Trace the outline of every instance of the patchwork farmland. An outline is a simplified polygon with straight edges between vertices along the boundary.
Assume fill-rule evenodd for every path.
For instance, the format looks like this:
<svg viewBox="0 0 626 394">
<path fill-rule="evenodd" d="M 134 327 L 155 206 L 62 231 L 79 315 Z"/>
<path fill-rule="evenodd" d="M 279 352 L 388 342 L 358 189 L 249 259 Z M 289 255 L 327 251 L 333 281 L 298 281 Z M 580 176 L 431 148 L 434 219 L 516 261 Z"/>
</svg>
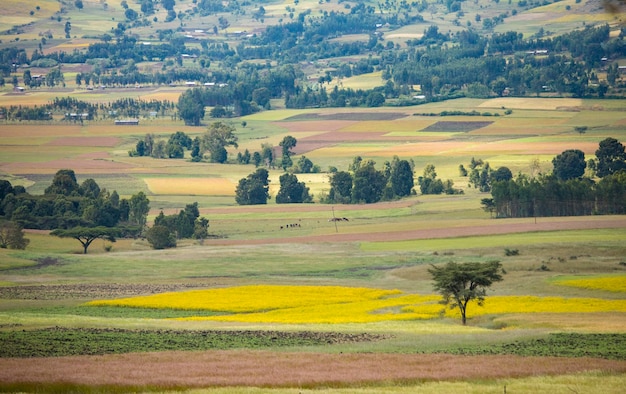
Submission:
<svg viewBox="0 0 626 394">
<path fill-rule="evenodd" d="M 117 126 L 101 121 L 78 126 L 15 124 L 0 126 L 1 169 L 3 177 L 35 194 L 42 194 L 58 169 L 73 168 L 79 181 L 89 178 L 125 197 L 142 190 L 150 200 L 149 223 L 161 211 L 170 214 L 195 201 L 201 214 L 209 219 L 209 238 L 201 242 L 181 240 L 177 248 L 155 252 L 142 238 L 95 244 L 85 256 L 75 241 L 28 230 L 30 243 L 25 251 L 1 250 L 0 316 L 3 347 L 1 387 L 5 390 L 41 390 L 170 391 L 211 388 L 211 392 L 231 392 L 236 387 L 266 387 L 258 391 L 411 392 L 415 390 L 463 392 L 470 390 L 501 392 L 502 388 L 552 390 L 563 385 L 574 390 L 602 387 L 608 392 L 619 392 L 626 370 L 623 342 L 626 317 L 623 292 L 626 221 L 622 216 L 494 219 L 479 206 L 484 194 L 471 187 L 457 169 L 475 158 L 522 173 L 551 171 L 551 158 L 567 149 L 579 149 L 592 158 L 600 140 L 610 136 L 625 140 L 626 109 L 605 101 L 502 98 L 490 100 L 462 99 L 446 103 L 445 110 L 492 112 L 483 116 L 428 116 L 423 113 L 443 111 L 441 103 L 399 109 L 278 111 L 269 120 L 264 113 L 245 117 L 246 127 L 234 123 L 240 144 L 228 154 L 260 149 L 262 142 L 276 146 L 288 134 L 298 139 L 294 158 L 305 155 L 324 170 L 317 174 L 299 174 L 315 196 L 313 204 L 277 204 L 272 198 L 263 206 L 238 206 L 233 199 L 237 181 L 255 170 L 253 165 L 196 163 L 187 160 L 130 157 L 128 153 L 147 132 L 163 138 L 178 130 L 198 137 L 205 130 L 168 121 L 146 121 L 137 126 Z M 465 194 L 446 196 L 417 195 L 397 201 L 363 205 L 321 204 L 318 198 L 329 190 L 328 166 L 346 170 L 356 155 L 382 163 L 396 156 L 414 161 L 416 177 L 427 164 L 434 164 L 441 177 L 451 179 Z M 495 260 L 500 260 L 507 272 L 504 281 L 493 286 L 483 306 L 470 305 L 468 326 L 461 326 L 456 309 L 443 311 L 428 272 L 430 264 Z M 275 196 L 281 169 L 270 169 L 270 193 Z M 361 300 L 354 291 L 375 294 L 374 298 Z M 66 348 L 55 345 L 71 338 L 74 346 Z M 330 222 L 334 214 L 348 221 Z M 252 300 L 263 305 L 246 308 Z M 587 125 L 585 134 L 574 128 Z M 519 251 L 506 257 L 505 250 Z"/>
</svg>

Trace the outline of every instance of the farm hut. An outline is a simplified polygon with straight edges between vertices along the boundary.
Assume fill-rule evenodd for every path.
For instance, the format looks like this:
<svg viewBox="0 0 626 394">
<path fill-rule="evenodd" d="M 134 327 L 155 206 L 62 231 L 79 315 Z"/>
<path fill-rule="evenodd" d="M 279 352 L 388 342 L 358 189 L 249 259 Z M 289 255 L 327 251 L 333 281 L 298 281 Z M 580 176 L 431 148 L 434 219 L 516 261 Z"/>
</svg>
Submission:
<svg viewBox="0 0 626 394">
<path fill-rule="evenodd" d="M 118 119 L 120 120 L 115 120 L 115 125 L 139 125 L 139 119 Z"/>
</svg>

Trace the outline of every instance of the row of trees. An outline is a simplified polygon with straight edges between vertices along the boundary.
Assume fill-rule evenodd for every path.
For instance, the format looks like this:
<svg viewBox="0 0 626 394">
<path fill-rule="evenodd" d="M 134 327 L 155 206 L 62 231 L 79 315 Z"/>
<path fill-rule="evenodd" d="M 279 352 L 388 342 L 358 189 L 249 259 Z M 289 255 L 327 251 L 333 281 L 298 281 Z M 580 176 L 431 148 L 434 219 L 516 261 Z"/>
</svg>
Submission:
<svg viewBox="0 0 626 394">
<path fill-rule="evenodd" d="M 49 104 L 30 106 L 14 105 L 6 107 L 0 107 L 0 112 L 7 120 L 14 121 L 20 121 L 33 120 L 46 121 L 51 120 L 53 115 L 62 115 L 64 120 L 76 120 L 69 114 L 80 114 L 80 119 L 87 120 L 125 117 L 133 117 L 137 118 L 141 116 L 147 117 L 153 114 L 161 116 L 172 115 L 175 113 L 175 104 L 168 100 L 145 100 L 129 98 L 119 99 L 115 101 L 107 103 L 93 104 L 71 97 L 55 97 Z"/>
<path fill-rule="evenodd" d="M 483 199 L 484 208 L 495 213 L 497 217 L 563 216 L 602 214 L 626 214 L 626 154 L 624 146 L 615 138 L 608 138 L 600 142 L 596 155 L 596 160 L 585 161 L 584 153 L 579 150 L 566 150 L 553 159 L 553 170 L 551 174 L 542 174 L 534 178 L 521 174 L 515 178 L 493 181 L 491 189 L 493 199 Z M 588 163 L 600 180 L 596 181 L 590 177 L 583 176 Z"/>
</svg>

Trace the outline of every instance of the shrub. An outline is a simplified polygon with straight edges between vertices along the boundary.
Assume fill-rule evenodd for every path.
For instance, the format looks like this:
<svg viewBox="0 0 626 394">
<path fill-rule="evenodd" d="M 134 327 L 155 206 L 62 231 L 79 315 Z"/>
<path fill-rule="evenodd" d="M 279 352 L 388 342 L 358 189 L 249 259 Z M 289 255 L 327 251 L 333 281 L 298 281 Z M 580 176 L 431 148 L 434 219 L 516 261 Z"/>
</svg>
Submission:
<svg viewBox="0 0 626 394">
<path fill-rule="evenodd" d="M 513 249 L 505 248 L 505 256 L 515 256 L 519 255 L 519 250 L 517 249 Z"/>
</svg>

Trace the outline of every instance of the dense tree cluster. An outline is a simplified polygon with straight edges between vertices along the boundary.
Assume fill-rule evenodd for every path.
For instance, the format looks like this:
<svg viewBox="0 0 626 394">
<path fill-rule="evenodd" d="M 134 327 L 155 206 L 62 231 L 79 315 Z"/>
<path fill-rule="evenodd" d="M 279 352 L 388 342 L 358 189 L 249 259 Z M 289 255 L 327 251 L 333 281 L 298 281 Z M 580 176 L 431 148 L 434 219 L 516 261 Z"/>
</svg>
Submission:
<svg viewBox="0 0 626 394">
<path fill-rule="evenodd" d="M 235 197 L 237 204 L 242 205 L 251 205 L 266 204 L 268 199 L 270 198 L 269 191 L 269 172 L 263 168 L 259 168 L 254 173 L 250 174 L 245 178 L 240 179 L 236 188 Z"/>
<path fill-rule="evenodd" d="M 603 162 L 603 168 L 610 169 L 596 174 L 602 178 L 597 181 L 583 175 L 585 165 L 584 154 L 577 150 L 567 150 L 556 157 L 553 161 L 554 169 L 551 174 L 541 174 L 534 178 L 521 174 L 515 178 L 492 182 L 492 201 L 483 201 L 484 206 L 495 211 L 497 217 L 572 216 L 599 214 L 626 214 L 626 156 L 623 145 L 612 137 L 601 141 L 596 156 L 599 162 Z"/>
<path fill-rule="evenodd" d="M 299 182 L 297 176 L 293 174 L 285 173 L 279 177 L 280 188 L 276 196 L 276 204 L 291 203 L 308 203 L 312 202 L 312 195 L 309 194 L 309 189 L 304 182 Z"/>
<path fill-rule="evenodd" d="M 547 90 L 563 94 L 568 93 L 576 97 L 581 97 L 593 94 L 603 96 L 607 87 L 591 87 L 588 82 L 593 78 L 592 69 L 600 65 L 601 59 L 619 57 L 626 44 L 621 38 L 613 39 L 609 37 L 610 27 L 606 25 L 598 27 L 591 27 L 552 38 L 523 40 L 521 34 L 512 32 L 494 34 L 491 38 L 480 37 L 474 32 L 460 32 L 458 39 L 461 45 L 454 48 L 446 48 L 439 46 L 409 50 L 404 60 L 396 59 L 392 74 L 394 82 L 401 85 L 421 84 L 423 94 L 429 98 L 435 96 L 461 90 L 464 85 L 478 84 L 484 86 L 488 94 L 498 95 L 509 94 L 519 95 L 538 94 Z M 504 56 L 514 55 L 508 62 Z M 484 56 L 486 49 L 492 56 Z"/>
<path fill-rule="evenodd" d="M 86 227 L 113 227 L 122 226 L 126 228 L 126 234 L 137 233 L 143 229 L 149 209 L 149 201 L 142 191 L 127 199 L 120 198 L 116 191 L 111 192 L 101 188 L 91 177 L 78 184 L 74 170 L 59 170 L 55 175 L 50 186 L 47 187 L 43 195 L 31 195 L 21 186 L 13 187 L 9 181 L 0 180 L 0 217 L 16 223 L 25 228 L 36 229 L 68 229 L 79 226 Z"/>
<path fill-rule="evenodd" d="M 418 183 L 420 187 L 420 192 L 423 194 L 461 194 L 462 191 L 454 188 L 454 184 L 452 180 L 448 180 L 444 181 L 436 177 L 437 175 L 435 165 L 429 164 L 424 168 L 423 175 L 418 178 Z"/>
<path fill-rule="evenodd" d="M 414 193 L 413 163 L 395 156 L 391 162 L 384 162 L 384 170 L 376 170 L 374 160 L 363 160 L 360 156 L 356 156 L 348 171 L 335 171 L 330 178 L 330 190 L 327 196 L 322 197 L 322 202 L 331 203 L 373 203 L 383 200 L 391 200 L 407 196 Z"/>
<path fill-rule="evenodd" d="M 208 219 L 201 217 L 199 212 L 198 203 L 194 202 L 194 203 L 185 205 L 187 206 L 177 214 L 169 215 L 164 215 L 163 211 L 161 211 L 154 221 L 154 227 L 159 226 L 165 227 L 176 239 L 192 238 L 199 239 L 205 239 L 208 235 L 208 229 L 209 223 Z"/>
</svg>

